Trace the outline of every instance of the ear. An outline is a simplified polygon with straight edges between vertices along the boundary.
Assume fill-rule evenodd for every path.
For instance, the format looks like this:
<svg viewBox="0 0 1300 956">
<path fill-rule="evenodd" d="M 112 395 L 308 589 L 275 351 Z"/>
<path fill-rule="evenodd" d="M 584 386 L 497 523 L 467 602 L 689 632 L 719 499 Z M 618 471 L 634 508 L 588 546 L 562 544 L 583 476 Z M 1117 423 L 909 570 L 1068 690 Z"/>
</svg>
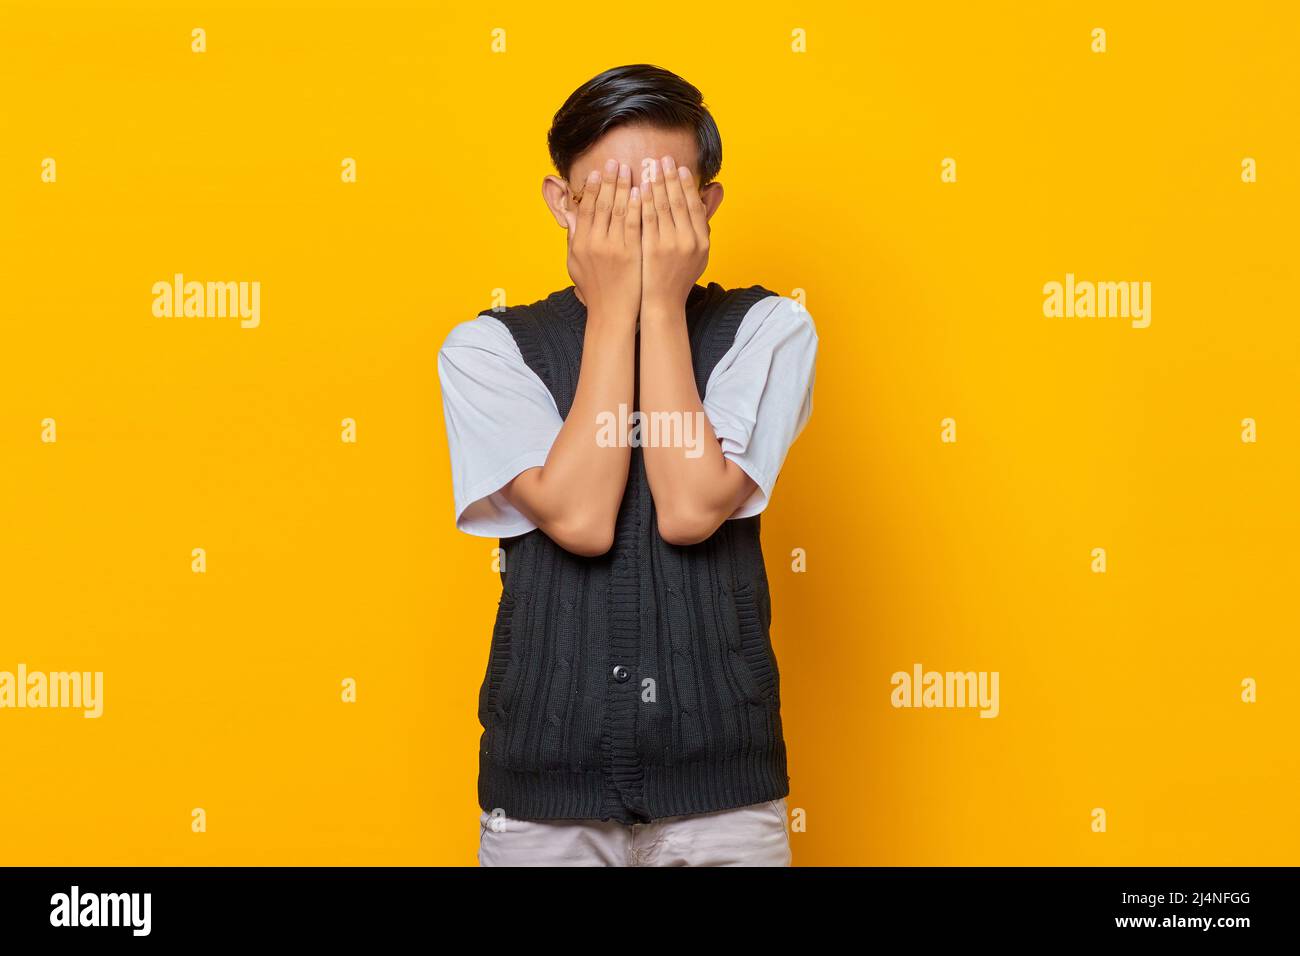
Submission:
<svg viewBox="0 0 1300 956">
<path fill-rule="evenodd" d="M 707 218 L 710 220 L 722 202 L 724 194 L 723 185 L 716 181 L 707 185 L 700 190 L 700 197 L 705 206 Z"/>
<path fill-rule="evenodd" d="M 543 179 L 542 190 L 544 201 L 558 224 L 567 231 L 569 227 L 569 221 L 568 217 L 571 212 L 568 199 L 569 193 L 569 186 L 561 177 L 554 175 L 548 175 Z"/>
</svg>

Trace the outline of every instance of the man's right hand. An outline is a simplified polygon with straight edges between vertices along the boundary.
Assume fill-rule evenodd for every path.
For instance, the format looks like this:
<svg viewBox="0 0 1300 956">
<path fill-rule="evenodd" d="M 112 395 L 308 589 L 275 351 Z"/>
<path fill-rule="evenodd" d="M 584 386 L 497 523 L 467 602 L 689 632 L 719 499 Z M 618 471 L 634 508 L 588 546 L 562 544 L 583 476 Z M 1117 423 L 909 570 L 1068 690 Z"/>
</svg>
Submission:
<svg viewBox="0 0 1300 956">
<path fill-rule="evenodd" d="M 599 170 L 591 170 L 578 209 L 566 208 L 568 223 L 568 271 L 590 315 L 621 317 L 634 321 L 639 311 L 641 296 L 641 198 L 639 189 L 632 184 L 630 167 L 611 159 L 606 162 L 603 173 Z"/>
</svg>

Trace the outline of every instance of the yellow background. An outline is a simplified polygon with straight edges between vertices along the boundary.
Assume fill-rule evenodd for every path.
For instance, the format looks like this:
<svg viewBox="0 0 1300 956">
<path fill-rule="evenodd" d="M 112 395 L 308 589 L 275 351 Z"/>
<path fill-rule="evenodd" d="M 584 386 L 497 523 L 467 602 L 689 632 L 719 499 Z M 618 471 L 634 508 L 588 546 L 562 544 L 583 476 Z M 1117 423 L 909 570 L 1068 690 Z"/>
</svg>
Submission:
<svg viewBox="0 0 1300 956">
<path fill-rule="evenodd" d="M 435 354 L 449 328 L 490 306 L 493 288 L 522 304 L 566 285 L 562 235 L 540 201 L 548 120 L 570 90 L 606 66 L 648 60 L 701 86 L 723 132 L 725 189 L 706 281 L 804 291 L 821 340 L 813 419 L 791 454 L 764 521 L 794 806 L 807 812 L 807 832 L 793 835 L 795 864 L 1294 864 L 1300 851 L 1297 644 L 1300 331 L 1297 326 L 1298 16 L 1283 5 L 1198 7 L 1117 3 L 626 5 L 294 3 L 104 4 L 0 3 L 0 523 L 0 670 L 104 670 L 106 714 L 0 710 L 0 864 L 473 864 L 478 835 L 476 706 L 498 586 L 489 541 L 456 533 Z M 891 708 L 889 676 L 918 662 L 931 669 L 999 671 L 1002 714 Z M 1069 272 L 1082 279 L 1151 281 L 1153 324 L 1044 318 L 1042 285 Z M 151 316 L 151 285 L 172 277 L 262 282 L 262 325 Z M 1092 548 L 1107 548 L 1109 573 L 1090 573 Z M 342 678 L 357 678 L 359 702 L 340 703 Z M 1259 443 L 1240 441 L 1242 418 L 1258 420 Z M 207 548 L 208 573 L 191 573 L 192 548 Z M 1244 677 L 1258 680 L 1259 703 L 1240 702 Z M 357 159 L 358 183 L 340 182 L 342 158 Z M 1258 160 L 1258 183 L 1240 181 L 1244 156 Z M 1108 52 L 1090 52 L 1092 28 L 1107 29 Z M 958 182 L 940 183 L 942 158 L 957 160 Z M 807 573 L 790 572 L 791 549 L 807 549 Z M 358 444 L 339 441 L 345 417 L 358 421 Z M 939 442 L 944 417 L 957 420 L 957 444 Z M 1092 808 L 1108 811 L 1108 833 L 1090 831 Z M 191 53 L 191 28 L 207 30 L 207 53 Z M 39 441 L 43 418 L 57 420 L 58 443 Z M 793 28 L 807 30 L 808 53 L 790 52 Z M 193 807 L 207 810 L 208 832 L 191 833 Z M 57 183 L 40 182 L 43 158 L 57 160 Z M 506 53 L 491 52 L 492 28 L 506 29 Z"/>
</svg>

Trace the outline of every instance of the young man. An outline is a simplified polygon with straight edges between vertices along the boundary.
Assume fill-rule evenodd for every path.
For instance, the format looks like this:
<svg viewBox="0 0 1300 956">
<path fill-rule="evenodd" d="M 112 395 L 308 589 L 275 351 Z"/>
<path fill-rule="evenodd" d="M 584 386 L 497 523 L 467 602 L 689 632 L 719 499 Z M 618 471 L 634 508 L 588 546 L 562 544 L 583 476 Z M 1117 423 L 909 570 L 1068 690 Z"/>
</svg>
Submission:
<svg viewBox="0 0 1300 956">
<path fill-rule="evenodd" d="M 720 135 L 696 87 L 657 66 L 633 65 L 608 70 L 578 88 L 555 115 L 548 142 L 558 175 L 545 176 L 542 194 L 555 221 L 566 230 L 570 286 L 537 302 L 483 313 L 453 328 L 438 355 L 459 529 L 501 539 L 503 586 L 479 699 L 481 865 L 789 865 L 786 801 L 789 786 L 759 522 L 789 448 L 810 415 L 817 339 L 811 317 L 795 302 L 758 286 L 734 289 L 698 284 L 709 257 L 709 221 L 722 202 Z"/>
</svg>

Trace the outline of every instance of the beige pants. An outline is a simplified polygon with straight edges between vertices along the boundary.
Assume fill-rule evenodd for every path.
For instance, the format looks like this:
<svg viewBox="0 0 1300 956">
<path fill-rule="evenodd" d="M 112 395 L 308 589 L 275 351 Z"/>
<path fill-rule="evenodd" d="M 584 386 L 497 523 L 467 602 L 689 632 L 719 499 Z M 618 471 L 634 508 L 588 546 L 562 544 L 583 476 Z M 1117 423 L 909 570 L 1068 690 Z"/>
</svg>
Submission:
<svg viewBox="0 0 1300 956">
<path fill-rule="evenodd" d="M 480 816 L 480 845 L 477 858 L 482 866 L 790 866 L 791 858 L 785 797 L 725 811 L 663 818 L 647 823 L 625 824 L 614 821 L 566 820 L 526 821 L 483 812 Z"/>
</svg>

